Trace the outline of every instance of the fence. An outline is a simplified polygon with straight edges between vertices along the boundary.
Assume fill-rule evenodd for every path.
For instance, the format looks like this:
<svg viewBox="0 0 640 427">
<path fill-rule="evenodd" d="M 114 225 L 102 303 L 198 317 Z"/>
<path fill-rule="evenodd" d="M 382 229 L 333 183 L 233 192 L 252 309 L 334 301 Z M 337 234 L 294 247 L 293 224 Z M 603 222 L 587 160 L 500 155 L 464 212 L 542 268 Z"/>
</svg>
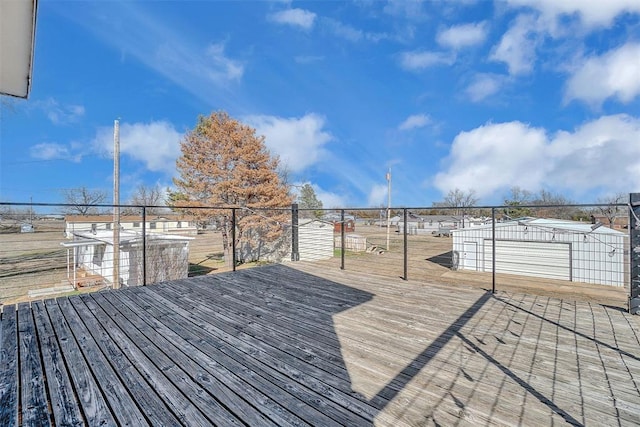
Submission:
<svg viewBox="0 0 640 427">
<path fill-rule="evenodd" d="M 120 216 L 114 219 L 112 205 L 82 206 L 83 215 L 61 215 L 61 211 L 80 208 L 72 205 L 0 203 L 0 303 L 63 293 L 148 284 L 278 262 L 311 262 L 324 267 L 421 281 L 426 283 L 465 284 L 473 283 L 493 290 L 507 284 L 525 291 L 532 285 L 546 286 L 552 292 L 555 287 L 598 285 L 627 288 L 629 292 L 629 310 L 637 309 L 640 263 L 631 260 L 639 254 L 629 245 L 639 245 L 640 239 L 634 235 L 637 221 L 633 214 L 633 197 L 629 205 L 498 206 L 463 208 L 393 208 L 389 211 L 380 208 L 316 210 L 300 210 L 296 205 L 279 209 L 208 207 L 174 209 L 164 206 L 119 206 Z"/>
</svg>

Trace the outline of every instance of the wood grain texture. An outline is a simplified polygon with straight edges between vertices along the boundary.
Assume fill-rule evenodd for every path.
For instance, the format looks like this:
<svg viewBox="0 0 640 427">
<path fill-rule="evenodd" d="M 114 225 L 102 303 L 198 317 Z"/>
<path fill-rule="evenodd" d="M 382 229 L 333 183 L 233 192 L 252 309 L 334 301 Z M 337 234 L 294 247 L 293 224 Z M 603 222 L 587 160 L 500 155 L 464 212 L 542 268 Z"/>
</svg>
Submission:
<svg viewBox="0 0 640 427">
<path fill-rule="evenodd" d="M 23 425 L 36 426 L 51 426 L 47 397 L 45 388 L 43 368 L 41 364 L 40 349 L 31 309 L 29 303 L 20 303 L 18 307 L 18 332 L 20 371 L 21 378 L 28 378 L 30 381 L 21 381 L 21 417 Z"/>
<path fill-rule="evenodd" d="M 15 305 L 8 305 L 3 307 L 0 326 L 0 425 L 10 427 L 18 425 L 18 396 L 19 390 L 18 357 L 17 324 L 17 314 Z"/>
<path fill-rule="evenodd" d="M 90 368 L 90 364 L 83 356 L 83 352 L 76 341 L 55 300 L 49 300 L 43 303 L 33 303 L 34 311 L 42 306 L 46 309 L 53 331 L 56 335 L 62 358 L 63 358 L 76 394 L 76 401 L 86 423 L 90 426 L 115 424 L 116 421 L 111 412 L 105 397 L 102 392 L 98 382 L 99 378 L 95 378 Z M 68 390 L 60 390 L 55 393 L 68 393 Z M 45 317 L 44 312 L 41 317 Z"/>
<path fill-rule="evenodd" d="M 38 329 L 39 345 L 41 350 L 44 369 L 46 375 L 51 409 L 53 413 L 54 424 L 60 426 L 79 426 L 84 425 L 78 402 L 65 365 L 61 351 L 58 345 L 54 331 L 42 302 L 33 302 L 32 309 L 35 320 L 35 324 Z"/>
</svg>

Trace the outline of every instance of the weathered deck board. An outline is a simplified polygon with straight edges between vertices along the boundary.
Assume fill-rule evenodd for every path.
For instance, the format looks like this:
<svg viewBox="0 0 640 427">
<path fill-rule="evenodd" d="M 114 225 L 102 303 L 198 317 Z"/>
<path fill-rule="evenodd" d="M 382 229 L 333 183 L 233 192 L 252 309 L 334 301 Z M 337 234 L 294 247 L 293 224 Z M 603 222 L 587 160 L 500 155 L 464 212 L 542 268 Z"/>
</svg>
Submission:
<svg viewBox="0 0 640 427">
<path fill-rule="evenodd" d="M 76 397 L 79 404 L 79 409 L 88 425 L 107 425 L 116 423 L 100 390 L 96 380 L 92 374 L 82 353 L 71 333 L 55 301 L 50 300 L 43 304 L 39 302 L 35 304 L 37 310 L 44 306 L 53 330 L 47 338 L 52 339 L 56 337 L 59 344 L 60 358 L 65 360 L 66 367 L 74 367 L 67 370 L 73 383 L 73 388 L 69 390 L 58 390 L 58 394 L 68 393 L 72 390 L 76 390 Z"/>
<path fill-rule="evenodd" d="M 147 302 L 152 303 L 162 301 L 162 304 L 170 309 L 165 315 L 170 316 L 172 311 L 184 317 L 191 317 L 203 331 L 199 335 L 200 339 L 207 341 L 214 347 L 236 360 L 243 360 L 250 365 L 252 370 L 289 379 L 286 385 L 290 392 L 297 392 L 302 402 L 313 406 L 320 401 L 324 401 L 324 411 L 329 412 L 329 403 L 324 399 L 329 398 L 339 402 L 345 409 L 331 412 L 342 417 L 337 421 L 344 425 L 363 422 L 362 418 L 354 417 L 354 413 L 358 413 L 371 416 L 374 411 L 367 405 L 339 389 L 346 384 L 311 364 L 305 364 L 279 349 L 246 336 L 242 339 L 236 336 L 236 331 L 227 327 L 222 319 L 199 314 L 198 309 L 188 310 L 158 295 L 150 297 Z M 328 422 L 328 420 L 320 421 L 316 416 L 306 421 L 313 424 Z M 298 387 L 293 387 L 297 381 Z M 338 387 L 333 390 L 330 386 Z"/>
<path fill-rule="evenodd" d="M 99 293 L 4 308 L 0 321 L 0 425 L 70 424 L 75 425 L 207 425 L 306 426 L 373 425 L 388 426 L 431 425 L 640 425 L 640 319 L 611 306 L 502 292 L 493 295 L 478 289 L 427 284 L 343 271 L 327 271 L 303 262 L 295 267 L 271 266 L 144 287 Z"/>
<path fill-rule="evenodd" d="M 234 391 L 205 369 L 208 361 L 187 352 L 183 345 L 176 346 L 165 337 L 171 330 L 162 327 L 155 321 L 152 327 L 123 303 L 117 307 L 101 294 L 91 295 L 101 307 L 117 322 L 118 311 L 127 321 L 132 322 L 133 328 L 126 328 L 127 332 L 136 343 L 144 343 L 144 349 L 149 349 L 164 366 L 170 365 L 172 369 L 181 371 L 179 375 L 188 375 L 189 380 L 198 384 L 206 393 L 199 391 L 189 394 L 196 405 L 201 408 L 211 420 L 222 424 L 234 422 L 220 415 L 227 413 L 227 408 L 245 423 L 251 425 L 276 425 L 260 414 L 256 408 L 246 403 L 240 393 L 245 392 L 246 388 Z"/>
<path fill-rule="evenodd" d="M 84 423 L 68 372 L 64 364 L 54 331 L 42 302 L 33 302 L 32 309 L 38 331 L 39 345 L 42 353 L 42 357 L 44 368 L 46 375 L 51 408 L 53 413 L 54 424 L 63 425 L 84 425 Z"/>
<path fill-rule="evenodd" d="M 17 314 L 15 306 L 9 305 L 4 307 L 0 325 L 0 425 L 5 426 L 14 426 L 18 424 L 18 393 L 19 389 L 18 384 L 18 355 L 17 332 Z"/>
<path fill-rule="evenodd" d="M 91 370 L 91 374 L 100 388 L 98 389 L 91 387 L 86 392 L 96 394 L 101 393 L 111 409 L 115 418 L 123 425 L 148 425 L 148 422 L 136 404 L 126 386 L 122 383 L 108 359 L 107 355 L 103 354 L 79 316 L 70 306 L 67 299 L 62 298 L 57 300 L 47 300 L 45 304 L 54 322 L 54 326 L 58 326 L 56 331 L 61 337 L 61 341 L 76 343 Z M 78 365 L 72 365 L 71 371 L 80 376 L 84 373 L 85 367 L 80 360 Z M 73 362 L 74 353 L 66 352 L 64 356 Z M 72 345 L 68 350 L 74 350 Z M 75 354 L 77 362 L 79 355 Z M 89 381 L 90 387 L 94 381 Z"/>
<path fill-rule="evenodd" d="M 20 397 L 21 405 L 21 415 L 22 423 L 31 426 L 50 426 L 50 422 L 48 405 L 45 389 L 43 368 L 40 362 L 40 348 L 38 344 L 37 334 L 30 306 L 28 303 L 20 303 L 18 307 L 18 332 L 20 371 L 21 378 L 30 378 L 27 382 L 21 381 L 21 393 Z"/>
</svg>

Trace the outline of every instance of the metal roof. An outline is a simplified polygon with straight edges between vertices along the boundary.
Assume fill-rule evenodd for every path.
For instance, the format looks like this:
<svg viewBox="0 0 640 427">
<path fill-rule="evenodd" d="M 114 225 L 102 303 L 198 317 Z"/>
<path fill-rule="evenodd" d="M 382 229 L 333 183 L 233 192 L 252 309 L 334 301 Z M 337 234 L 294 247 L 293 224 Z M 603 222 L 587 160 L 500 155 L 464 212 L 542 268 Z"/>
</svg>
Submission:
<svg viewBox="0 0 640 427">
<path fill-rule="evenodd" d="M 612 229 L 603 225 L 596 228 L 592 228 L 594 224 L 568 220 L 545 218 L 535 218 L 528 217 L 504 222 L 498 222 L 495 224 L 496 228 L 511 226 L 525 226 L 542 228 L 550 230 L 560 230 L 570 232 L 579 233 L 621 235 L 625 235 L 625 233 Z M 462 229 L 450 230 L 454 233 L 460 233 L 468 230 L 489 229 L 493 228 L 490 222 L 489 224 L 476 226 Z"/>
</svg>

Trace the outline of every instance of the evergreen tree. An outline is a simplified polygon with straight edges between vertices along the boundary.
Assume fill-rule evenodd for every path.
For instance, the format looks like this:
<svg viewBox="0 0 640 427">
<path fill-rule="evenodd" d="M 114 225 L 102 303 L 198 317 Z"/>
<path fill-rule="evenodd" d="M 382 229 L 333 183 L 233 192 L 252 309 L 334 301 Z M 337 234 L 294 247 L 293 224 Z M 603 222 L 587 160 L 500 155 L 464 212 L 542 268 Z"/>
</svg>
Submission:
<svg viewBox="0 0 640 427">
<path fill-rule="evenodd" d="M 298 199 L 299 209 L 302 211 L 301 214 L 308 215 L 310 214 L 316 217 L 320 217 L 322 214 L 323 203 L 318 199 L 313 187 L 307 183 L 302 185 Z"/>
</svg>

